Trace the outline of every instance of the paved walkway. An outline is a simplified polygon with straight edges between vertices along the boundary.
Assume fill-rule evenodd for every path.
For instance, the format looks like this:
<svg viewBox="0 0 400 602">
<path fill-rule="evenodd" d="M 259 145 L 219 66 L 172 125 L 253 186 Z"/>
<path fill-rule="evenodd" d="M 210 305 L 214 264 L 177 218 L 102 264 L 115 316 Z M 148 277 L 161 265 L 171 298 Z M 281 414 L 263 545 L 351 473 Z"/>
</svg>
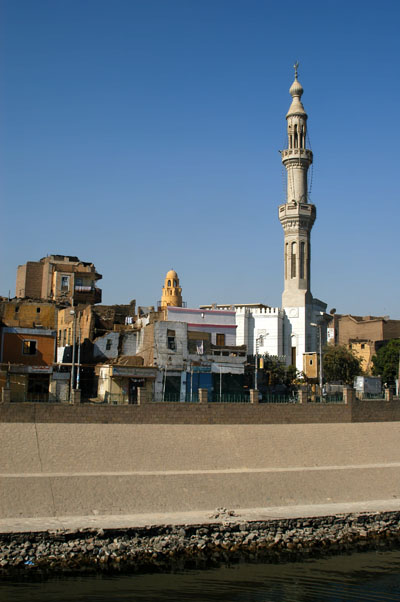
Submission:
<svg viewBox="0 0 400 602">
<path fill-rule="evenodd" d="M 229 508 L 226 513 L 217 512 L 217 509 L 206 511 L 125 515 L 106 515 L 24 518 L 0 519 L 0 533 L 15 533 L 62 530 L 97 529 L 122 529 L 148 526 L 173 525 L 183 525 L 216 523 L 277 520 L 282 519 L 312 517 L 354 513 L 373 513 L 393 511 L 400 511 L 400 499 L 376 500 L 367 502 L 347 503 L 337 503 L 314 505 L 255 508 L 235 510 Z M 234 511 L 236 516 L 228 516 L 230 510 Z"/>
</svg>

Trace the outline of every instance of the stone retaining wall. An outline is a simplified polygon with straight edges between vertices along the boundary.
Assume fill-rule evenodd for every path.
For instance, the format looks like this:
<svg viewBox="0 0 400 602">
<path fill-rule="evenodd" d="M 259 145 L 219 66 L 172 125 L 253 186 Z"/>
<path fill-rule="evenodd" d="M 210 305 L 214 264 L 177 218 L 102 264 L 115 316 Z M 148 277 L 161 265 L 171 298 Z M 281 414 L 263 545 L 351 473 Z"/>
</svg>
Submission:
<svg viewBox="0 0 400 602">
<path fill-rule="evenodd" d="M 223 522 L 200 525 L 188 525 L 138 528 L 120 531 L 116 530 L 82 531 L 78 532 L 62 531 L 47 533 L 0 535 L 0 574 L 26 573 L 54 575 L 58 573 L 94 571 L 108 572 L 133 571 L 167 571 L 187 568 L 217 566 L 223 563 L 243 560 L 277 562 L 323 556 L 361 550 L 380 550 L 400 545 L 400 512 L 374 514 L 334 516 L 313 518 L 254 522 L 240 522 L 221 508 Z"/>
</svg>

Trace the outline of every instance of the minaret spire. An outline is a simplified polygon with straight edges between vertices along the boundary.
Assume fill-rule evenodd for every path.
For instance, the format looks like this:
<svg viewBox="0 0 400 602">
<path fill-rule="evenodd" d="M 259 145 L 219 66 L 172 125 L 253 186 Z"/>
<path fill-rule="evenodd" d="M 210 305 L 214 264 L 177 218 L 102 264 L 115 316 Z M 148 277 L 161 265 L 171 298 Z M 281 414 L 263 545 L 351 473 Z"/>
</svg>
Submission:
<svg viewBox="0 0 400 602">
<path fill-rule="evenodd" d="M 295 77 L 289 91 L 292 98 L 292 103 L 286 116 L 288 141 L 287 148 L 281 152 L 282 161 L 287 173 L 287 193 L 286 203 L 279 207 L 279 218 L 284 230 L 284 278 L 283 307 L 300 307 L 312 302 L 312 298 L 310 290 L 310 257 L 311 253 L 310 238 L 311 230 L 316 217 L 316 207 L 309 202 L 308 194 L 307 175 L 308 169 L 313 160 L 312 151 L 306 148 L 307 116 L 301 100 L 304 90 L 298 79 L 298 62 L 294 63 Z"/>
</svg>

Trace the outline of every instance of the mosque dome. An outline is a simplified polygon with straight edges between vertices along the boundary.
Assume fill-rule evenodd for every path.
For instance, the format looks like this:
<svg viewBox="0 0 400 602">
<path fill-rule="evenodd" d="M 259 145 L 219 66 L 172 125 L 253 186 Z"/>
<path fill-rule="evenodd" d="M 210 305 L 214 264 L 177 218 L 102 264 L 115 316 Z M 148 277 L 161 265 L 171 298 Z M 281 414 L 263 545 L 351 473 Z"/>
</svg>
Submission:
<svg viewBox="0 0 400 602">
<path fill-rule="evenodd" d="M 293 115 L 303 115 L 307 120 L 307 115 L 305 111 L 301 101 L 301 97 L 304 91 L 302 86 L 298 80 L 298 62 L 296 62 L 294 66 L 295 74 L 295 78 L 289 90 L 289 92 L 293 99 L 290 107 L 288 112 L 286 116 L 287 118 Z"/>
<path fill-rule="evenodd" d="M 178 276 L 175 270 L 172 269 L 168 271 L 166 275 L 166 279 L 178 279 Z"/>
<path fill-rule="evenodd" d="M 302 86 L 298 80 L 296 76 L 294 81 L 291 86 L 289 90 L 290 95 L 294 98 L 295 97 L 301 97 L 304 91 Z"/>
</svg>

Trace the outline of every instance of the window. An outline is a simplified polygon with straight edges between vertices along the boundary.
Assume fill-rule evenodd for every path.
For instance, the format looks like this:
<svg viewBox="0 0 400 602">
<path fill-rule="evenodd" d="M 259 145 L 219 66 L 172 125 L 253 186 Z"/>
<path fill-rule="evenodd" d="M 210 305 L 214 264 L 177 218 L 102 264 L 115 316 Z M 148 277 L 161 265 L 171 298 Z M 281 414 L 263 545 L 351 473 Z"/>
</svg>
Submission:
<svg viewBox="0 0 400 602">
<path fill-rule="evenodd" d="M 217 333 L 216 336 L 216 345 L 219 346 L 224 346 L 225 344 L 225 334 L 221 334 Z"/>
<path fill-rule="evenodd" d="M 288 271 L 287 267 L 288 255 L 288 248 L 289 244 L 287 243 L 285 244 L 284 257 L 285 275 L 285 279 L 287 279 L 287 275 Z"/>
<path fill-rule="evenodd" d="M 291 278 L 295 278 L 296 276 L 296 242 L 292 242 L 291 247 Z"/>
<path fill-rule="evenodd" d="M 106 344 L 106 350 L 110 350 L 112 346 L 112 339 L 107 339 Z"/>
<path fill-rule="evenodd" d="M 41 308 L 39 307 L 36 308 L 36 313 L 38 313 L 39 314 L 41 310 Z"/>
<path fill-rule="evenodd" d="M 68 291 L 69 289 L 69 276 L 61 276 L 61 290 L 64 291 Z"/>
<path fill-rule="evenodd" d="M 365 349 L 365 345 L 363 342 L 361 345 L 361 349 Z"/>
<path fill-rule="evenodd" d="M 173 280 L 173 286 L 176 287 L 177 285 L 177 281 L 175 280 Z"/>
<path fill-rule="evenodd" d="M 175 335 L 175 331 L 173 330 L 168 329 L 167 332 L 167 348 L 170 350 L 176 350 Z"/>
<path fill-rule="evenodd" d="M 23 342 L 23 354 L 26 355 L 35 355 L 36 353 L 36 345 L 37 341 L 33 340 L 26 340 L 24 341 Z"/>
<path fill-rule="evenodd" d="M 303 279 L 304 279 L 304 275 L 305 271 L 304 269 L 305 251 L 305 244 L 306 243 L 302 242 L 300 244 L 300 278 Z"/>
<path fill-rule="evenodd" d="M 168 280 L 167 286 L 170 287 L 171 287 L 171 280 Z"/>
<path fill-rule="evenodd" d="M 81 286 L 83 285 L 83 281 L 82 278 L 75 278 L 75 282 L 76 286 Z"/>
<path fill-rule="evenodd" d="M 15 313 L 18 313 L 20 308 L 21 307 L 17 306 L 15 308 Z"/>
</svg>

